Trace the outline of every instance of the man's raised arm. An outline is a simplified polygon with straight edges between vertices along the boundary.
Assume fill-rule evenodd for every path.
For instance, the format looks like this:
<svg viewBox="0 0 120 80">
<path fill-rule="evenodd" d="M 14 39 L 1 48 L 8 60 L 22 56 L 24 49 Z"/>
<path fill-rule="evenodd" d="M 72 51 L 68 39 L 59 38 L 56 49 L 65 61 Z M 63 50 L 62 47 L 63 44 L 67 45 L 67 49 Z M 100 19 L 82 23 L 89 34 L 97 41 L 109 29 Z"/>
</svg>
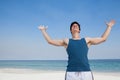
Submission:
<svg viewBox="0 0 120 80">
<path fill-rule="evenodd" d="M 56 46 L 65 46 L 65 44 L 64 40 L 55 40 L 51 39 L 51 38 L 46 31 L 47 29 L 47 27 L 43 26 L 39 26 L 38 29 L 41 30 L 42 33 L 44 37 L 47 41 L 48 43 Z"/>
<path fill-rule="evenodd" d="M 105 31 L 101 37 L 95 38 L 86 38 L 86 40 L 88 44 L 88 46 L 93 45 L 95 45 L 103 42 L 106 41 L 110 33 L 111 29 L 115 23 L 115 21 L 113 20 L 109 21 L 111 22 L 106 23 L 107 27 Z"/>
</svg>

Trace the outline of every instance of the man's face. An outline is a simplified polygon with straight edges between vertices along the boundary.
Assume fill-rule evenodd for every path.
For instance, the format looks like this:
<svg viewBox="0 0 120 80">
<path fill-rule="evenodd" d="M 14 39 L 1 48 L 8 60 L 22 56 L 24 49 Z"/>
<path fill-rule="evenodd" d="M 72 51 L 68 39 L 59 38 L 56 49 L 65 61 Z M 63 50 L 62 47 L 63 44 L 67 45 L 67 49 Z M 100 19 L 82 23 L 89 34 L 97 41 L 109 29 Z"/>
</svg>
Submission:
<svg viewBox="0 0 120 80">
<path fill-rule="evenodd" d="M 71 33 L 77 33 L 75 32 L 80 33 L 79 27 L 78 24 L 73 24 L 71 29 Z"/>
</svg>

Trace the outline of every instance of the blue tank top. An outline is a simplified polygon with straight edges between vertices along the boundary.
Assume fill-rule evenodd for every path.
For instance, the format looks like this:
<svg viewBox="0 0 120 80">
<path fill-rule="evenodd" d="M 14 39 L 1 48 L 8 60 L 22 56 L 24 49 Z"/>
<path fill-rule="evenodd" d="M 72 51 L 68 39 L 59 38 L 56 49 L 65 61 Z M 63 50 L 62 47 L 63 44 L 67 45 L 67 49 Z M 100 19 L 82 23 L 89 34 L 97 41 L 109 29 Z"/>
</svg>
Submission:
<svg viewBox="0 0 120 80">
<path fill-rule="evenodd" d="M 88 53 L 88 47 L 86 43 L 85 38 L 81 38 L 83 39 L 77 40 L 69 39 L 69 41 L 68 46 L 66 50 L 68 55 L 68 60 L 67 71 L 90 71 L 90 68 L 87 55 Z"/>
</svg>

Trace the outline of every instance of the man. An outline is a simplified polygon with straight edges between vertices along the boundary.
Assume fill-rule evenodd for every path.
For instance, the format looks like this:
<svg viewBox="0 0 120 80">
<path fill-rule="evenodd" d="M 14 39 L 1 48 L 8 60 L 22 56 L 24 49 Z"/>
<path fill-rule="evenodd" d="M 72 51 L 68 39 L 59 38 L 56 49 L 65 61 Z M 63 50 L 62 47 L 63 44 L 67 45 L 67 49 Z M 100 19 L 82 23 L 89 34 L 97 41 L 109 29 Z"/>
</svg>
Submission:
<svg viewBox="0 0 120 80">
<path fill-rule="evenodd" d="M 67 38 L 62 40 L 57 40 L 51 39 L 51 37 L 47 34 L 46 29 L 47 31 L 47 28 L 43 26 L 40 26 L 38 27 L 41 31 L 44 37 L 50 45 L 51 44 L 57 46 L 63 46 L 65 47 L 68 54 L 68 63 L 66 73 L 65 80 L 93 80 L 93 76 L 89 65 L 87 54 L 88 54 L 88 50 L 91 45 L 94 45 L 99 44 L 107 40 L 107 38 L 110 32 L 112 27 L 115 23 L 115 22 L 116 21 L 112 20 L 108 23 L 106 23 L 107 27 L 105 31 L 101 37 L 93 38 L 88 37 L 82 38 L 81 38 L 79 34 L 81 30 L 80 25 L 78 22 L 72 22 L 70 26 L 70 30 L 72 35 L 72 39 Z"/>
</svg>

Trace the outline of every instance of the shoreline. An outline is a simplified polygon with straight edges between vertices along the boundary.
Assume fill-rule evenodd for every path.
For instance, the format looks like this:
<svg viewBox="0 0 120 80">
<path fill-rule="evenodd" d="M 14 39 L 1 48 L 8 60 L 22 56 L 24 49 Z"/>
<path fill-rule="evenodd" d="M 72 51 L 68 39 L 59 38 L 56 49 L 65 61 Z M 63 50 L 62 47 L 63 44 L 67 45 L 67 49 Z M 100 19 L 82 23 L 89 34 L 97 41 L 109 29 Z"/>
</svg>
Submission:
<svg viewBox="0 0 120 80">
<path fill-rule="evenodd" d="M 31 69 L 27 68 L 29 69 L 23 68 L 0 68 L 0 73 L 2 70 L 2 72 L 6 71 L 4 72 L 14 72 L 12 73 L 20 71 L 21 72 L 52 72 L 50 71 L 55 72 L 65 72 L 67 70 L 48 70 L 50 69 L 46 70 L 36 69 Z M 99 73 L 120 73 L 120 71 L 100 71 L 96 70 L 98 71 L 92 70 L 91 69 L 92 72 Z"/>
<path fill-rule="evenodd" d="M 66 70 L 44 70 L 36 69 L 32 69 L 18 68 L 0 68 L 0 73 L 42 73 L 40 72 L 44 73 L 48 72 L 46 73 L 53 72 L 66 72 Z M 97 73 L 102 74 L 102 73 L 107 74 L 113 74 L 114 73 L 120 76 L 120 72 L 114 72 L 110 71 L 112 72 L 100 71 L 94 71 L 92 70 L 93 73 Z"/>
<path fill-rule="evenodd" d="M 65 76 L 65 71 L 51 71 L 39 70 L 25 69 L 21 69 L 7 68 L 0 68 L 0 80 L 64 80 Z M 120 72 L 99 72 L 93 71 L 93 75 L 95 80 L 120 80 Z"/>
</svg>

